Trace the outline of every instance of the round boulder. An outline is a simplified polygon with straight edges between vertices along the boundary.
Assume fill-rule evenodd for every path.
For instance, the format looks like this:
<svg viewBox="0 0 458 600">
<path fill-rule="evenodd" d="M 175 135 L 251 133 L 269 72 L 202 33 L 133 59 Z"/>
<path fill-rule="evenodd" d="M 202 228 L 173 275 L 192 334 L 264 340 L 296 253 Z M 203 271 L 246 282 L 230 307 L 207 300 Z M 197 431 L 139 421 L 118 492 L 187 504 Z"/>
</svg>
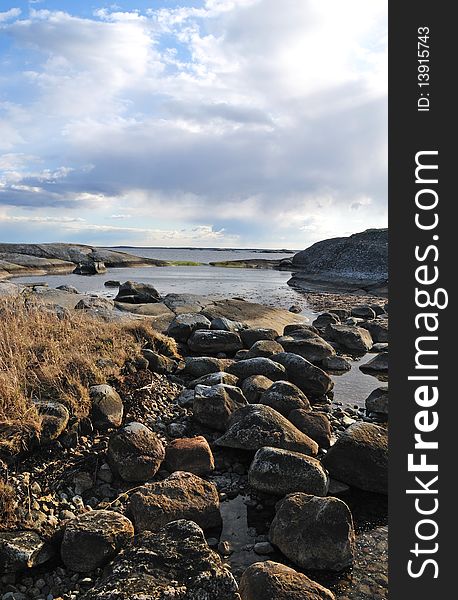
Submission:
<svg viewBox="0 0 458 600">
<path fill-rule="evenodd" d="M 329 484 L 328 475 L 318 460 L 300 453 L 265 446 L 257 451 L 248 473 L 248 480 L 252 488 L 258 491 L 270 494 L 283 496 L 295 492 L 301 492 L 318 496 L 326 496 Z"/>
<path fill-rule="evenodd" d="M 181 342 L 186 342 L 195 330 L 208 330 L 210 327 L 210 320 L 200 313 L 190 313 L 188 314 L 184 313 L 176 316 L 167 328 L 167 335 Z"/>
<path fill-rule="evenodd" d="M 220 330 L 198 330 L 193 333 L 188 340 L 188 345 L 191 351 L 198 353 L 202 353 L 217 354 L 222 352 L 225 353 L 235 353 L 243 347 L 239 334 L 237 332 Z"/>
<path fill-rule="evenodd" d="M 258 403 L 271 407 L 284 416 L 287 417 L 291 411 L 297 409 L 310 410 L 310 404 L 304 393 L 295 385 L 287 381 L 277 381 L 270 386 L 262 395 Z"/>
<path fill-rule="evenodd" d="M 231 414 L 248 403 L 242 392 L 238 387 L 223 384 L 219 384 L 214 386 L 208 386 L 200 385 L 196 386 L 194 395 L 193 410 L 194 419 L 203 425 L 219 431 L 223 431 L 227 428 Z"/>
<path fill-rule="evenodd" d="M 245 348 L 250 349 L 256 341 L 265 340 L 275 340 L 279 335 L 277 331 L 271 328 L 249 328 L 241 331 L 240 334 Z"/>
<path fill-rule="evenodd" d="M 243 380 L 241 387 L 242 391 L 250 404 L 254 404 L 259 403 L 259 400 L 263 393 L 273 384 L 272 380 L 262 375 L 253 375 Z"/>
<path fill-rule="evenodd" d="M 301 568 L 310 569 L 340 571 L 350 566 L 353 562 L 355 551 L 355 534 L 352 516 L 348 506 L 342 501 L 333 497 L 321 497 L 300 493 L 295 493 L 289 495 L 278 503 L 276 507 L 276 514 L 270 528 L 269 537 L 271 542 L 278 547 L 283 554 Z"/>
<path fill-rule="evenodd" d="M 193 438 L 182 438 L 176 439 L 169 443 L 166 449 L 165 463 L 165 467 L 169 472 L 180 471 L 185 471 L 199 475 L 206 475 L 213 471 L 215 467 L 213 455 L 210 447 L 206 439 L 202 436 L 198 436 Z"/>
<path fill-rule="evenodd" d="M 89 572 L 104 565 L 115 557 L 118 552 L 130 542 L 134 535 L 134 529 L 130 520 L 117 512 L 105 510 L 96 510 L 78 516 L 66 524 L 61 547 L 61 557 L 66 567 L 76 572 Z"/>
<path fill-rule="evenodd" d="M 90 387 L 89 392 L 92 405 L 92 420 L 95 426 L 99 428 L 118 427 L 122 424 L 123 412 L 123 403 L 117 391 L 109 385 L 98 385 Z"/>
<path fill-rule="evenodd" d="M 333 387 L 333 382 L 329 375 L 321 369 L 297 354 L 284 352 L 274 356 L 273 359 L 280 364 L 286 369 L 287 377 L 282 379 L 287 379 L 293 383 L 303 391 L 308 396 L 313 398 L 322 396 L 328 393 Z"/>
<path fill-rule="evenodd" d="M 273 340 L 259 340 L 253 344 L 253 346 L 249 349 L 244 358 L 248 359 L 250 358 L 263 357 L 268 358 L 275 354 L 277 354 L 284 351 L 284 347 L 277 342 Z"/>
<path fill-rule="evenodd" d="M 41 419 L 40 441 L 43 444 L 49 443 L 58 438 L 63 433 L 67 426 L 69 419 L 69 413 L 66 407 L 61 403 L 51 400 L 36 400 L 34 405 Z"/>
<path fill-rule="evenodd" d="M 141 423 L 131 422 L 113 434 L 109 440 L 107 457 L 110 465 L 119 475 L 123 480 L 131 482 L 142 482 L 152 478 L 156 473 L 165 457 L 164 447 L 157 434 L 152 431 Z"/>
<path fill-rule="evenodd" d="M 326 414 L 318 412 L 313 412 L 300 409 L 291 411 L 287 419 L 292 422 L 297 428 L 312 439 L 316 441 L 320 448 L 327 449 L 331 446 L 332 430 L 330 420 Z"/>
<path fill-rule="evenodd" d="M 285 379 L 286 371 L 284 367 L 276 362 L 276 354 L 275 361 L 264 357 L 250 358 L 235 362 L 228 368 L 228 372 L 232 373 L 242 380 L 255 375 L 262 375 L 274 381 Z"/>
</svg>

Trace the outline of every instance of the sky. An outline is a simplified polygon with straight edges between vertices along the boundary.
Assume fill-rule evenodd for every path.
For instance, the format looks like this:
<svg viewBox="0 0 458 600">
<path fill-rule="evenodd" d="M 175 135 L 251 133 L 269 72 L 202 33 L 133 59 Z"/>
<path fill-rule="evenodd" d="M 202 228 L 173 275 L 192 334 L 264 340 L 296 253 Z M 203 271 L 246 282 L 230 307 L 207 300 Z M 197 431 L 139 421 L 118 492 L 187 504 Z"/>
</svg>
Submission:
<svg viewBox="0 0 458 600">
<path fill-rule="evenodd" d="M 283 248 L 303 249 L 318 240 L 387 225 L 387 0 L 199 0 L 175 2 L 168 0 L 119 0 L 116 4 L 89 0 L 0 0 L 0 242 L 72 242 L 106 245 Z"/>
</svg>

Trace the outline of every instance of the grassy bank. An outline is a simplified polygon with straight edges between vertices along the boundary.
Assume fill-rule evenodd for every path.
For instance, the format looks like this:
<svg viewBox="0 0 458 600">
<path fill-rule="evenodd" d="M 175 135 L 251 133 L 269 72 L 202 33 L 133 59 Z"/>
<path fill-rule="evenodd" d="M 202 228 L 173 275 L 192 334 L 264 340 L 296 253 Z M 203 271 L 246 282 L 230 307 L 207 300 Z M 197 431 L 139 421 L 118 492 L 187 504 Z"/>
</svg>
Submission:
<svg viewBox="0 0 458 600">
<path fill-rule="evenodd" d="M 157 333 L 147 322 L 107 323 L 97 320 L 78 310 L 62 317 L 38 304 L 22 299 L 0 300 L 0 451 L 16 452 L 20 450 L 32 434 L 40 434 L 40 419 L 34 407 L 33 399 L 53 399 L 63 403 L 76 418 L 86 417 L 90 410 L 88 386 L 106 382 L 110 377 L 117 376 L 126 362 L 139 356 L 143 347 L 155 349 L 172 356 L 176 351 L 173 341 Z"/>
</svg>

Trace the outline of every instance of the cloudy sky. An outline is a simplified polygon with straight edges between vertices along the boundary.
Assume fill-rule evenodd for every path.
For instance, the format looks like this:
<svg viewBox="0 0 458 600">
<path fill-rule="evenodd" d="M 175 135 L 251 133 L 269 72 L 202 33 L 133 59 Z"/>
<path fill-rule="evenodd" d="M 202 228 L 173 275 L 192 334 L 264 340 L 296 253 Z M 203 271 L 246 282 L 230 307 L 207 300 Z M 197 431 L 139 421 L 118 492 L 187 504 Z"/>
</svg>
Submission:
<svg viewBox="0 0 458 600">
<path fill-rule="evenodd" d="M 387 225 L 387 0 L 120 0 L 115 4 L 86 0 L 1 0 L 0 5 L 0 241 L 23 242 L 69 241 L 105 245 L 138 245 L 303 248 L 320 239 Z"/>
</svg>

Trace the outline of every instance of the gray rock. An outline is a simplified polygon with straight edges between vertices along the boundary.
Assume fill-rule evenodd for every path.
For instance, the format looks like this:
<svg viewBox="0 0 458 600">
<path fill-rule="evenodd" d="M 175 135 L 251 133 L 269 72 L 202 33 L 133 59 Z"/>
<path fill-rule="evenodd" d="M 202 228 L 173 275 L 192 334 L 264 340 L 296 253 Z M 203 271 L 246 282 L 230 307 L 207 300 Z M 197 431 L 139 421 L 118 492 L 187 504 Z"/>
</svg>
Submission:
<svg viewBox="0 0 458 600">
<path fill-rule="evenodd" d="M 245 359 L 234 363 L 227 369 L 229 373 L 233 374 L 243 380 L 255 375 L 262 375 L 273 381 L 285 379 L 286 377 L 286 371 L 284 367 L 277 362 L 277 355 L 275 355 L 275 362 L 268 358 L 261 357 Z"/>
<path fill-rule="evenodd" d="M 41 539 L 38 534 L 32 531 L 15 531 L 13 532 L 0 532 L 0 574 L 17 572 L 29 568 L 35 567 L 44 563 L 51 558 L 53 554 L 52 547 Z"/>
<path fill-rule="evenodd" d="M 112 469 L 119 474 L 122 479 L 131 482 L 141 482 L 152 478 L 156 473 L 165 457 L 165 450 L 161 441 L 155 433 L 142 424 L 135 422 L 131 422 L 113 434 L 109 439 L 107 458 Z"/>
<path fill-rule="evenodd" d="M 313 456 L 318 453 L 318 445 L 295 427 L 288 420 L 275 410 L 267 406 L 259 404 L 251 404 L 234 412 L 230 421 L 228 430 L 214 443 L 219 446 L 249 450 L 257 450 L 265 446 L 269 446 L 294 451 Z"/>
<path fill-rule="evenodd" d="M 288 415 L 288 419 L 302 432 L 315 441 L 316 441 L 320 448 L 328 449 L 331 445 L 332 431 L 330 420 L 326 414 L 319 412 L 314 412 L 298 409 L 293 411 Z"/>
<path fill-rule="evenodd" d="M 194 419 L 203 425 L 219 431 L 225 431 L 229 423 L 230 418 L 233 413 L 240 408 L 246 405 L 247 401 L 241 390 L 237 387 L 224 384 L 218 384 L 214 386 L 197 385 L 195 389 L 193 408 Z"/>
<path fill-rule="evenodd" d="M 283 335 L 286 336 L 296 334 L 299 332 L 306 332 L 304 333 L 310 332 L 315 334 L 319 334 L 318 330 L 312 325 L 304 323 L 297 323 L 291 324 L 285 326 L 283 331 Z"/>
<path fill-rule="evenodd" d="M 365 404 L 367 414 L 372 412 L 381 414 L 388 415 L 388 386 L 384 386 L 376 389 L 366 398 Z"/>
<path fill-rule="evenodd" d="M 375 343 L 371 349 L 371 352 L 375 353 L 384 352 L 388 352 L 389 346 L 389 344 L 387 343 Z"/>
<path fill-rule="evenodd" d="M 276 505 L 276 514 L 270 528 L 269 537 L 271 542 L 278 547 L 285 556 L 303 569 L 310 569 L 340 571 L 350 566 L 353 562 L 355 551 L 355 534 L 351 512 L 346 504 L 337 498 L 331 497 L 324 498 L 300 493 L 295 493 L 289 495 Z"/>
<path fill-rule="evenodd" d="M 308 396 L 313 398 L 322 396 L 328 393 L 333 387 L 333 383 L 328 374 L 318 367 L 312 364 L 301 356 L 291 353 L 281 353 L 272 358 L 286 369 L 287 375 L 287 379 L 293 383 L 303 391 Z"/>
<path fill-rule="evenodd" d="M 266 340 L 275 340 L 279 335 L 277 331 L 273 329 L 269 328 L 249 328 L 241 331 L 240 334 L 245 348 L 250 349 L 257 341 Z"/>
<path fill-rule="evenodd" d="M 372 359 L 368 362 L 364 364 L 359 366 L 360 370 L 365 373 L 374 374 L 379 374 L 383 375 L 388 373 L 389 364 L 388 357 L 388 352 L 383 352 L 378 354 Z"/>
<path fill-rule="evenodd" d="M 61 403 L 51 400 L 34 400 L 34 405 L 41 419 L 40 440 L 42 444 L 47 444 L 58 438 L 64 431 L 67 426 L 69 419 L 69 413 L 66 407 Z"/>
<path fill-rule="evenodd" d="M 343 372 L 351 370 L 351 364 L 348 359 L 342 356 L 330 356 L 323 360 L 321 365 L 324 370 L 331 372 Z"/>
<path fill-rule="evenodd" d="M 224 566 L 220 557 L 208 547 L 202 531 L 197 524 L 190 521 L 180 520 L 167 525 L 157 533 L 146 532 L 138 536 L 134 544 L 119 555 L 107 569 L 103 578 L 84 596 L 83 600 L 136 600 L 173 598 L 187 600 L 240 600 L 237 585 L 228 567 Z"/>
<path fill-rule="evenodd" d="M 197 385 L 212 386 L 220 384 L 224 384 L 233 386 L 237 386 L 238 379 L 237 377 L 226 372 L 219 371 L 217 372 L 208 374 L 191 381 L 188 385 L 189 388 L 194 389 Z"/>
<path fill-rule="evenodd" d="M 177 362 L 170 358 L 159 353 L 153 351 L 149 349 L 143 349 L 142 352 L 143 357 L 148 361 L 148 368 L 153 372 L 161 374 L 173 373 L 177 367 Z"/>
<path fill-rule="evenodd" d="M 284 351 L 283 346 L 279 343 L 275 341 L 271 340 L 260 340 L 255 342 L 244 357 L 246 359 L 260 357 L 265 357 L 267 358 L 273 355 Z"/>
<path fill-rule="evenodd" d="M 66 285 L 59 285 L 61 286 L 57 286 L 56 289 L 70 293 L 77 294 L 79 294 L 79 292 L 74 286 Z"/>
<path fill-rule="evenodd" d="M 307 397 L 305 395 L 297 386 L 287 381 L 277 381 L 270 386 L 261 396 L 258 403 L 269 406 L 287 418 L 291 411 L 297 409 L 310 410 L 310 404 Z"/>
<path fill-rule="evenodd" d="M 242 348 L 242 342 L 238 333 L 230 331 L 216 330 L 212 330 L 204 331 L 200 330 L 193 333 L 188 340 L 188 346 L 193 352 L 215 354 L 222 352 L 227 353 L 234 353 Z"/>
<path fill-rule="evenodd" d="M 363 490 L 376 493 L 387 494 L 388 488 L 388 435 L 386 429 L 372 423 L 360 422 L 352 425 L 341 435 L 323 459 L 323 464 L 333 478 Z"/>
<path fill-rule="evenodd" d="M 206 330 L 210 329 L 210 322 L 204 315 L 197 313 L 192 313 L 188 314 L 184 313 L 176 316 L 174 320 L 170 324 L 167 330 L 167 334 L 177 340 L 183 342 L 187 342 L 192 333 L 197 330 Z"/>
<path fill-rule="evenodd" d="M 375 343 L 389 343 L 389 336 L 388 321 L 385 319 L 374 319 L 376 320 L 366 322 L 361 324 L 360 326 L 368 330 L 372 338 Z"/>
<path fill-rule="evenodd" d="M 330 324 L 339 324 L 340 320 L 338 316 L 334 313 L 326 312 L 319 315 L 313 322 L 313 326 L 319 330 L 323 330 Z"/>
<path fill-rule="evenodd" d="M 166 448 L 166 456 L 164 466 L 169 472 L 180 471 L 186 471 L 200 476 L 207 475 L 213 471 L 215 467 L 213 455 L 210 447 L 206 439 L 202 436 L 197 436 L 192 438 L 181 438 L 171 441 Z"/>
<path fill-rule="evenodd" d="M 115 299 L 118 302 L 133 304 L 138 304 L 155 303 L 161 300 L 159 292 L 152 285 L 148 284 L 131 281 L 127 281 L 119 286 L 118 293 Z"/>
<path fill-rule="evenodd" d="M 367 305 L 360 305 L 362 306 L 353 307 L 351 311 L 351 316 L 364 319 L 375 319 L 376 315 L 375 311 L 369 306 Z"/>
<path fill-rule="evenodd" d="M 109 385 L 98 385 L 96 386 L 91 386 L 89 390 L 90 397 L 92 404 L 92 419 L 95 426 L 99 428 L 114 427 L 118 427 L 122 424 L 123 412 L 123 402 L 116 390 Z"/>
<path fill-rule="evenodd" d="M 263 393 L 273 384 L 272 380 L 262 375 L 253 375 L 243 380 L 241 387 L 242 391 L 250 404 L 254 404 L 258 403 Z"/>
<path fill-rule="evenodd" d="M 239 322 L 233 321 L 224 317 L 217 317 L 211 320 L 211 329 L 215 330 L 234 331 L 238 331 L 243 328 L 243 324 Z"/>
<path fill-rule="evenodd" d="M 115 307 L 113 300 L 106 298 L 89 296 L 85 296 L 78 301 L 75 306 L 75 310 L 83 310 L 87 312 L 92 312 L 96 313 L 100 311 L 103 312 L 107 311 L 112 312 Z"/>
<path fill-rule="evenodd" d="M 263 447 L 257 451 L 248 473 L 248 480 L 251 487 L 258 491 L 270 494 L 283 496 L 295 492 L 302 492 L 318 496 L 326 496 L 329 483 L 328 475 L 318 460 L 300 453 L 269 447 Z"/>
<path fill-rule="evenodd" d="M 350 352 L 363 353 L 367 352 L 371 349 L 373 342 L 369 332 L 361 327 L 346 325 L 334 325 L 332 324 L 327 326 L 326 330 L 326 334 L 330 339 L 338 344 L 342 348 Z"/>
<path fill-rule="evenodd" d="M 132 494 L 129 504 L 129 510 L 132 515 L 137 531 L 156 531 L 168 523 L 180 519 L 189 519 L 205 529 L 221 526 L 221 516 L 219 508 L 219 496 L 216 486 L 194 474 L 177 470 L 165 480 L 145 485 Z"/>
<path fill-rule="evenodd" d="M 185 357 L 185 365 L 179 373 L 186 376 L 199 377 L 213 373 L 223 371 L 225 370 L 225 361 L 214 357 Z"/>
<path fill-rule="evenodd" d="M 283 564 L 269 561 L 255 563 L 249 566 L 243 574 L 240 583 L 240 593 L 243 600 L 335 600 L 334 594 L 326 588 L 310 579 L 305 575 Z"/>
<path fill-rule="evenodd" d="M 320 336 L 310 331 L 302 330 L 294 331 L 289 335 L 281 337 L 277 339 L 278 343 L 282 345 L 285 351 L 299 355 L 313 363 L 320 363 L 324 360 L 335 355 L 335 351 L 333 347 Z"/>
<path fill-rule="evenodd" d="M 78 516 L 66 524 L 61 546 L 61 557 L 67 568 L 79 572 L 89 572 L 104 565 L 114 558 L 121 549 L 129 544 L 134 535 L 134 529 L 130 520 L 117 512 L 105 510 L 95 510 Z"/>
</svg>

